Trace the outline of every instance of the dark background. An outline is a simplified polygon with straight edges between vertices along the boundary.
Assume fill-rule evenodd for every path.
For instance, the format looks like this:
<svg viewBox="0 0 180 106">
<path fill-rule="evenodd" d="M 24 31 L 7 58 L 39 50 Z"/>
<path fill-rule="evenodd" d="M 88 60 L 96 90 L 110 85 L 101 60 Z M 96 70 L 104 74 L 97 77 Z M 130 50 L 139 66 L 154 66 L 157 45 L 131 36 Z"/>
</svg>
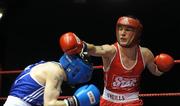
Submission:
<svg viewBox="0 0 180 106">
<path fill-rule="evenodd" d="M 140 19 L 144 27 L 141 41 L 141 45 L 150 48 L 155 55 L 162 53 L 168 53 L 175 59 L 180 59 L 179 39 L 180 27 L 180 9 L 178 0 L 0 0 L 0 7 L 4 8 L 4 15 L 0 22 L 0 44 L 1 48 L 0 52 L 1 58 L 0 58 L 2 70 L 17 70 L 22 69 L 29 64 L 37 62 L 41 60 L 51 61 L 52 60 L 57 61 L 62 54 L 61 50 L 58 43 L 59 36 L 64 33 L 70 31 L 75 32 L 84 41 L 98 45 L 105 44 L 111 44 L 116 41 L 115 32 L 115 27 L 118 17 L 124 15 L 132 15 Z M 160 77 L 156 77 L 150 74 L 147 69 L 142 73 L 141 88 L 141 93 L 151 93 L 174 92 L 180 92 L 180 70 L 179 72 L 180 67 L 177 63 L 171 70 Z M 179 96 L 175 97 L 146 97 L 142 98 L 145 106 L 154 106 L 167 105 L 180 106 Z M 0 96 L 7 96 L 11 85 L 17 75 L 2 75 L 2 81 L 1 83 L 2 87 Z M 101 91 L 103 90 L 103 74 L 101 69 L 94 71 L 92 79 L 89 83 L 93 83 L 98 86 Z M 71 87 L 64 83 L 63 88 L 63 95 L 72 95 L 76 88 Z M 101 65 L 102 63 L 101 59 L 96 57 L 92 57 L 93 65 Z"/>
</svg>

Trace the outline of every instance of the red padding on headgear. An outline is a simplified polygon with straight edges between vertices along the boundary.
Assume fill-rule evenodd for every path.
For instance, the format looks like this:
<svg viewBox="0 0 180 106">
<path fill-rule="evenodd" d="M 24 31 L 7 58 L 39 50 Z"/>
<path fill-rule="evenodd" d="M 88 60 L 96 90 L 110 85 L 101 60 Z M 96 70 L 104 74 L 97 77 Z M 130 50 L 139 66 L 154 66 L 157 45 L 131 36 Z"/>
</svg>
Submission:
<svg viewBox="0 0 180 106">
<path fill-rule="evenodd" d="M 129 17 L 123 16 L 124 17 L 120 17 L 117 22 L 118 26 L 119 24 L 122 25 L 129 26 L 134 28 L 138 28 L 137 29 L 141 30 L 143 27 L 139 20 Z"/>
</svg>

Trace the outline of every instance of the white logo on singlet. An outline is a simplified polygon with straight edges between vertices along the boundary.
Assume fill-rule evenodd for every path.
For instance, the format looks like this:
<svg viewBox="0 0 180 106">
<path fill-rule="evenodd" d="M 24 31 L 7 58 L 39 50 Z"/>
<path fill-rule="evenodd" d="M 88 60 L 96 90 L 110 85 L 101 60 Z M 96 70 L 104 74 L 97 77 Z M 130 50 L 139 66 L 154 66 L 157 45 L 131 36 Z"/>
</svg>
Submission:
<svg viewBox="0 0 180 106">
<path fill-rule="evenodd" d="M 112 86 L 116 88 L 120 88 L 119 87 L 123 88 L 127 87 L 131 87 L 135 86 L 137 81 L 136 78 L 126 78 L 118 76 L 115 76 L 113 79 L 113 81 Z"/>
</svg>

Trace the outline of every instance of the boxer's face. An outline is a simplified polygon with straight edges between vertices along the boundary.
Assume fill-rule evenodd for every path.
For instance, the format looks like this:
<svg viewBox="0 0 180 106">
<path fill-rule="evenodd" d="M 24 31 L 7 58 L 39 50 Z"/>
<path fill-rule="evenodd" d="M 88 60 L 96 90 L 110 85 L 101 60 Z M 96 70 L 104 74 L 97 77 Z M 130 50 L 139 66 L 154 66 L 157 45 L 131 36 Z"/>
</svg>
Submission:
<svg viewBox="0 0 180 106">
<path fill-rule="evenodd" d="M 122 46 L 128 47 L 132 42 L 137 33 L 137 30 L 134 28 L 129 26 L 119 25 L 117 31 L 117 37 L 118 43 Z"/>
</svg>

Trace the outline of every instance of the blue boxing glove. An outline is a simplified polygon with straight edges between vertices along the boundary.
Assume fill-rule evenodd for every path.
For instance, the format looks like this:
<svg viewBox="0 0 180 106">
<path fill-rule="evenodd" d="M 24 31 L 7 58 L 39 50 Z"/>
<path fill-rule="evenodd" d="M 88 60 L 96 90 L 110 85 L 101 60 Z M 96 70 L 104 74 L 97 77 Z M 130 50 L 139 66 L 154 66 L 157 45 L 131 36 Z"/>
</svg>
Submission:
<svg viewBox="0 0 180 106">
<path fill-rule="evenodd" d="M 92 84 L 88 85 L 86 85 L 81 87 L 75 92 L 73 97 L 67 98 L 65 101 L 68 106 L 92 106 L 98 104 L 100 99 L 100 92 L 96 86 Z"/>
</svg>

